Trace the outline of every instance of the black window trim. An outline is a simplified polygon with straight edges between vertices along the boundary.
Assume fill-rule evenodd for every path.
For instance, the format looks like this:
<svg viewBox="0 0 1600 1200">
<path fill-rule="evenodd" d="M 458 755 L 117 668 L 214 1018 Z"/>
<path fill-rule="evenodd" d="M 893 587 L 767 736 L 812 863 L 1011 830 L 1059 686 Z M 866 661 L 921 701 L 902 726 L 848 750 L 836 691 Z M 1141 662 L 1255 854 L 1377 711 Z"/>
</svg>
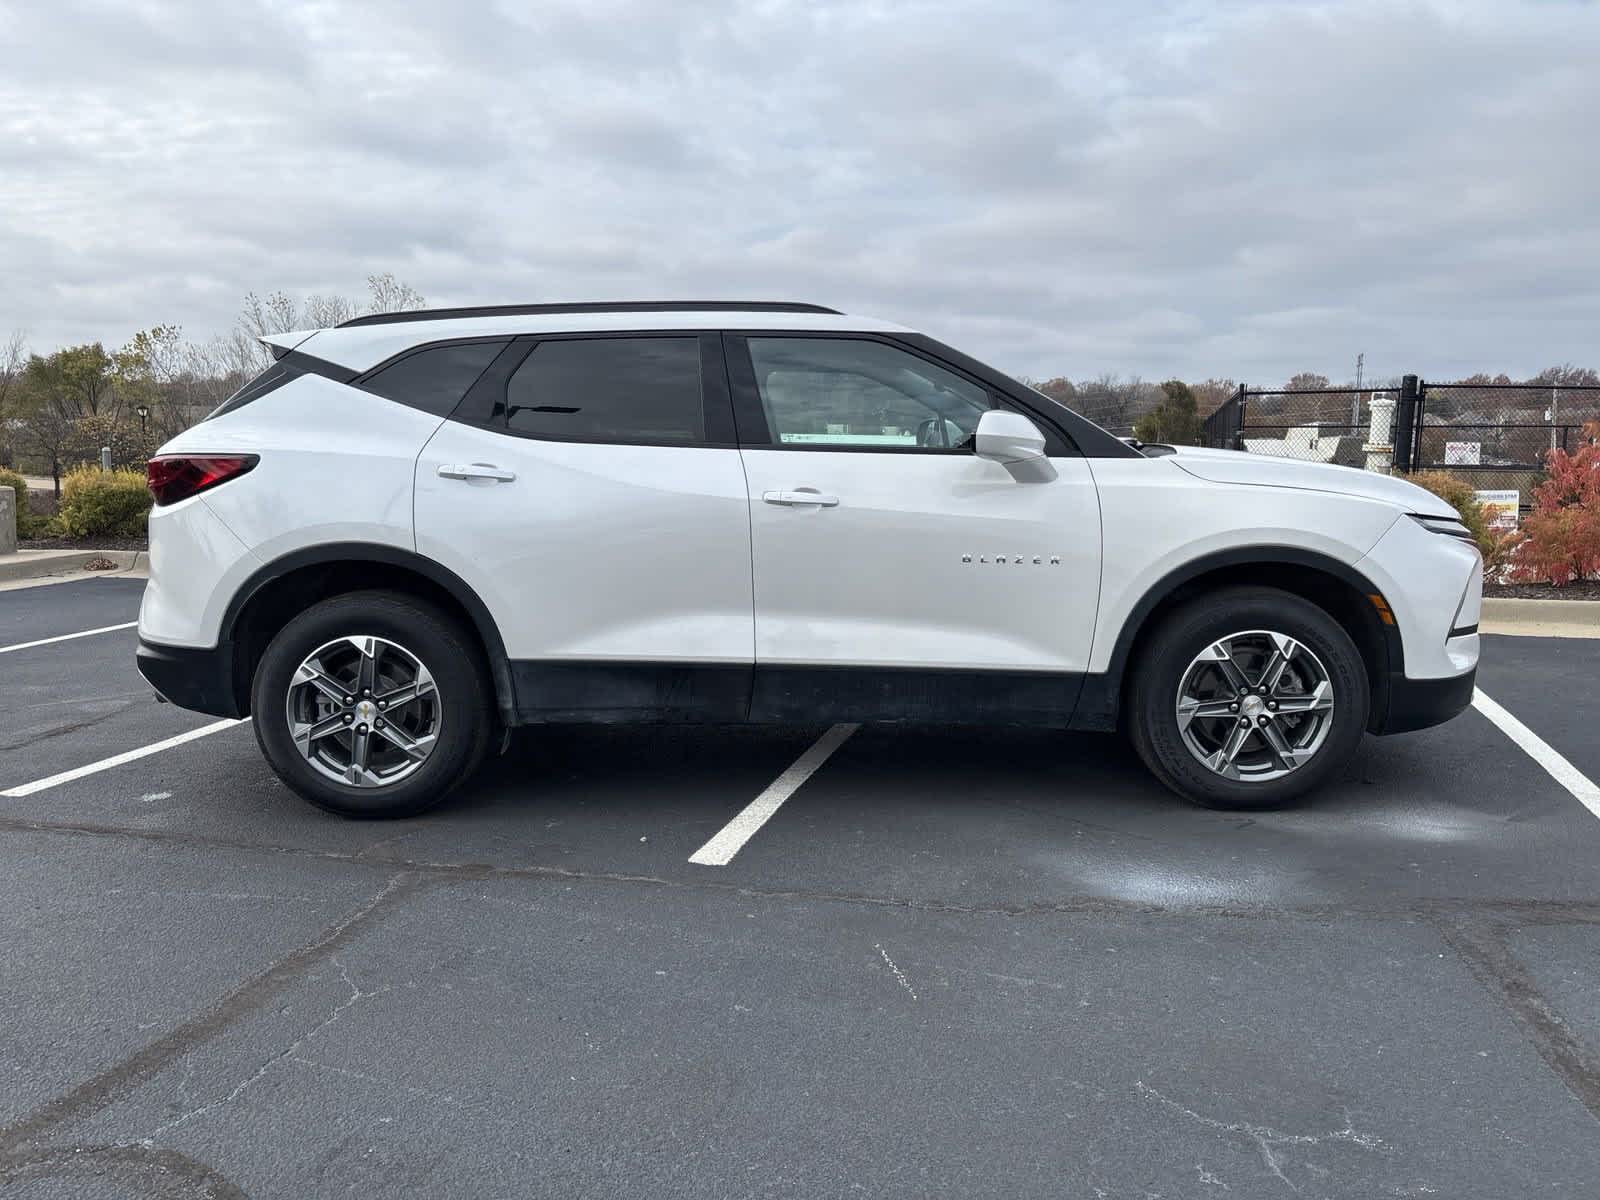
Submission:
<svg viewBox="0 0 1600 1200">
<path fill-rule="evenodd" d="M 1144 454 L 1068 407 L 1042 394 L 982 362 L 924 334 L 908 333 L 894 339 L 906 346 L 921 350 L 935 361 L 952 369 L 957 369 L 1008 398 L 1015 407 L 1044 426 L 1047 434 L 1054 429 L 1073 449 L 1073 454 L 1087 458 L 1145 458 Z"/>
<path fill-rule="evenodd" d="M 315 374 L 342 384 L 352 383 L 359 374 L 350 368 L 295 350 L 281 351 L 275 347 L 273 361 L 260 372 L 244 383 L 201 420 L 206 421 L 231 413 L 267 395 L 302 375 Z"/>
<path fill-rule="evenodd" d="M 985 392 L 993 408 L 1018 411 L 1037 421 L 1046 436 L 1046 454 L 1051 457 L 1081 457 L 1077 443 L 1048 415 L 972 371 L 940 357 L 923 346 L 900 336 L 872 331 L 807 331 L 776 329 L 725 330 L 724 344 L 741 449 L 903 455 L 973 456 L 974 446 L 944 447 L 857 445 L 830 443 L 785 443 L 774 439 L 766 419 L 748 345 L 749 338 L 768 338 L 872 341 L 889 346 L 946 371 Z"/>
<path fill-rule="evenodd" d="M 512 339 L 513 352 L 503 352 L 472 388 L 448 419 L 504 436 L 555 443 L 686 448 L 738 449 L 734 415 L 719 332 L 700 329 L 646 329 L 642 330 L 600 330 L 524 335 Z M 528 432 L 509 428 L 506 400 L 509 380 L 541 343 L 559 341 L 664 339 L 693 339 L 699 344 L 702 422 L 706 437 L 696 440 L 570 436 Z"/>
</svg>

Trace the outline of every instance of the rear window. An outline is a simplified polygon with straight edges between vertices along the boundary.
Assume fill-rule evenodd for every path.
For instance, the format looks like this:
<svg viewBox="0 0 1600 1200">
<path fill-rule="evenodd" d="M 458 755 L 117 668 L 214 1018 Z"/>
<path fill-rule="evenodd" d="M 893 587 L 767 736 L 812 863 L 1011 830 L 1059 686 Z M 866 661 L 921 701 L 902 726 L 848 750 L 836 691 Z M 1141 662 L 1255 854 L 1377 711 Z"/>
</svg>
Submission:
<svg viewBox="0 0 1600 1200">
<path fill-rule="evenodd" d="M 432 347 L 412 353 L 365 379 L 359 386 L 386 398 L 443 417 L 450 413 L 507 343 L 503 341 L 460 343 Z"/>
</svg>

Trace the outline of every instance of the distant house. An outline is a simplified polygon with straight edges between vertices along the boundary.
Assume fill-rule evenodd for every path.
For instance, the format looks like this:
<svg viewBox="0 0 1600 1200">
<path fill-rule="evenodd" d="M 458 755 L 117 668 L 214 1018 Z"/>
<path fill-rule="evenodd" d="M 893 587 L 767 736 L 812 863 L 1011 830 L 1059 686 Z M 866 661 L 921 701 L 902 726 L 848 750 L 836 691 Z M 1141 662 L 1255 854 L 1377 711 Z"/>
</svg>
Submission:
<svg viewBox="0 0 1600 1200">
<path fill-rule="evenodd" d="M 1247 452 L 1315 462 L 1332 462 L 1345 435 L 1337 434 L 1322 437 L 1320 425 L 1289 427 L 1282 438 L 1243 438 L 1243 445 Z"/>
</svg>

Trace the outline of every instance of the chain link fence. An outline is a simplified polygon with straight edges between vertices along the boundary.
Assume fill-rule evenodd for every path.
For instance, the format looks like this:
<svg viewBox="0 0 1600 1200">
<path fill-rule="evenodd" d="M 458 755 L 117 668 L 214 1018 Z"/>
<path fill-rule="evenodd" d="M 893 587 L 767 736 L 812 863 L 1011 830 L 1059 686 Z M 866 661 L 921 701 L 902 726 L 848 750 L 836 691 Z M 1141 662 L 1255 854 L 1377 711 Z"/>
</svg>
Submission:
<svg viewBox="0 0 1600 1200">
<path fill-rule="evenodd" d="M 1551 449 L 1577 449 L 1585 422 L 1600 420 L 1600 386 L 1581 384 L 1524 384 L 1430 383 L 1407 375 L 1396 388 L 1254 389 L 1242 386 L 1202 424 L 1205 445 L 1309 461 L 1360 467 L 1385 466 L 1397 473 L 1438 470 L 1460 475 L 1479 490 L 1516 491 L 1518 507 L 1528 507 Z M 1379 417 L 1379 437 L 1372 437 L 1374 407 Z M 1365 446 L 1393 446 L 1386 456 Z"/>
<path fill-rule="evenodd" d="M 1516 490 L 1524 507 L 1530 503 L 1532 490 L 1543 476 L 1547 453 L 1554 449 L 1576 450 L 1586 421 L 1600 420 L 1600 387 L 1587 385 L 1441 384 L 1418 381 L 1415 419 L 1407 448 L 1405 435 L 1397 438 L 1396 465 L 1403 470 L 1445 470 L 1463 477 L 1479 490 Z"/>
<path fill-rule="evenodd" d="M 1302 460 L 1352 466 L 1365 466 L 1366 456 L 1363 447 L 1369 441 L 1372 397 L 1387 398 L 1392 405 L 1395 393 L 1381 389 L 1332 388 L 1299 390 L 1281 389 L 1253 389 L 1242 387 L 1202 424 L 1205 445 Z"/>
</svg>

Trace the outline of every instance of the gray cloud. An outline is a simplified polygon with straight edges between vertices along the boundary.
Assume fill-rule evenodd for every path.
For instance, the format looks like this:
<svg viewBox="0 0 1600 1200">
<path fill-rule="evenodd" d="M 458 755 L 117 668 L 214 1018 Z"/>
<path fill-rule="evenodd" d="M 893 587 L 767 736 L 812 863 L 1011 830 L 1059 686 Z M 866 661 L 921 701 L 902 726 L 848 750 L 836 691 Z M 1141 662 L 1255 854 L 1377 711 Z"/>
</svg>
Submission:
<svg viewBox="0 0 1600 1200">
<path fill-rule="evenodd" d="M 1600 363 L 1594 336 L 1600 291 L 1593 114 L 1600 110 L 1600 11 L 1585 3 L 1418 2 L 1070 4 L 1052 0 L 663 4 L 653 0 L 448 5 L 303 3 L 101 4 L 0 0 L 11 52 L 0 89 L 0 330 L 26 328 L 39 348 L 175 320 L 196 337 L 227 327 L 245 290 L 359 291 L 365 274 L 391 269 L 437 303 L 677 295 L 811 298 L 921 326 L 1017 373 L 1089 375 L 1104 369 L 1273 381 L 1305 368 L 1341 377 L 1360 350 L 1378 375 L 1416 369 L 1438 378 L 1485 368 L 1521 374 L 1562 359 Z"/>
</svg>

